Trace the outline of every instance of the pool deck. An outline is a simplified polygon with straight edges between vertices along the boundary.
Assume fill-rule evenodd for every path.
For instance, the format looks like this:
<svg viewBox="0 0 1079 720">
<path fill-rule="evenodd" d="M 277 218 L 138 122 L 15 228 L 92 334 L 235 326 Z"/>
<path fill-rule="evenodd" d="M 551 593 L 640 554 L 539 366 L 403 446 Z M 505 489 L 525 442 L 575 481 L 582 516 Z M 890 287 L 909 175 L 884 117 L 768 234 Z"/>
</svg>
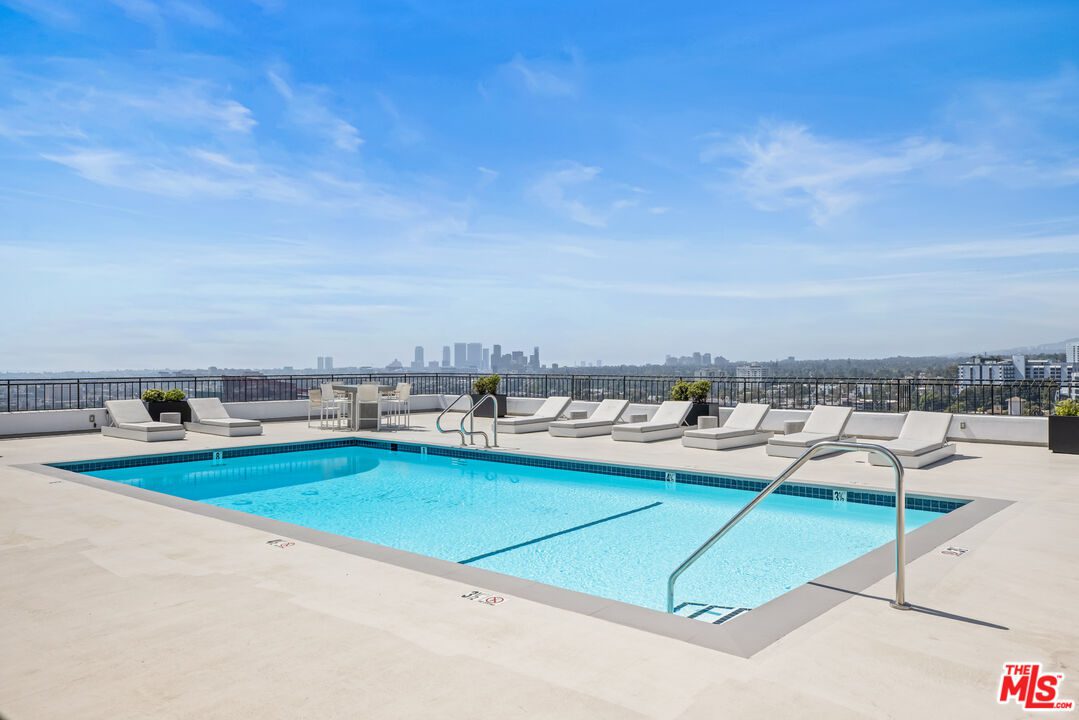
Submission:
<svg viewBox="0 0 1079 720">
<path fill-rule="evenodd" d="M 746 659 L 509 595 L 494 607 L 460 598 L 466 591 L 486 589 L 303 542 L 280 548 L 266 532 L 49 477 L 16 465 L 341 437 L 290 422 L 267 424 L 263 437 L 234 439 L 189 433 L 185 441 L 149 444 L 91 434 L 0 440 L 0 670 L 0 716 L 7 718 L 314 718 L 547 717 L 570 718 L 859 717 L 1021 717 L 1020 708 L 995 702 L 1003 663 L 1040 660 L 1048 671 L 1065 673 L 1061 697 L 1079 700 L 1079 456 L 1053 455 L 1043 448 L 961 443 L 956 458 L 929 469 L 907 471 L 908 492 L 1000 498 L 1015 502 L 946 543 L 968 550 L 959 557 L 933 550 L 908 564 L 908 600 L 921 610 L 900 613 L 887 607 L 894 581 L 889 576 Z M 766 456 L 762 447 L 716 452 L 683 448 L 677 440 L 649 444 L 615 443 L 608 437 L 564 439 L 541 434 L 499 436 L 505 451 L 760 477 L 778 474 L 789 461 Z M 814 460 L 797 474 L 797 480 L 889 489 L 890 469 L 870 466 L 856 454 Z M 385 438 L 451 445 L 457 438 L 433 432 L 434 414 L 413 415 L 414 430 L 376 434 Z"/>
</svg>

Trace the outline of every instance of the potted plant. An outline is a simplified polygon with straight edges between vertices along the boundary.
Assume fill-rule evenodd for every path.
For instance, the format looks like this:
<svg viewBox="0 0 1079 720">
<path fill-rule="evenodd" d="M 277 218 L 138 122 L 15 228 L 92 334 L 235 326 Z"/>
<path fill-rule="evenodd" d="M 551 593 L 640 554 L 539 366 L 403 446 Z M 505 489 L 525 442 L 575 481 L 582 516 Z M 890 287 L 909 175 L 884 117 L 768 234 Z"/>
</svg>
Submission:
<svg viewBox="0 0 1079 720">
<path fill-rule="evenodd" d="M 478 403 L 485 394 L 491 394 L 496 398 L 498 417 L 505 417 L 507 413 L 507 396 L 497 392 L 501 379 L 500 375 L 496 374 L 479 377 L 473 382 L 471 396 L 473 404 Z M 489 402 L 478 408 L 474 414 L 477 417 L 493 417 L 493 408 Z"/>
<path fill-rule="evenodd" d="M 191 422 L 191 412 L 187 402 L 185 393 L 179 389 L 164 390 L 156 388 L 152 388 L 144 391 L 141 398 L 146 404 L 149 413 L 153 420 L 158 421 L 162 412 L 180 412 L 182 422 Z"/>
<path fill-rule="evenodd" d="M 1049 416 L 1048 440 L 1049 448 L 1053 453 L 1079 454 L 1079 400 L 1073 399 L 1066 399 L 1055 403 L 1054 414 Z"/>
<path fill-rule="evenodd" d="M 671 389 L 671 399 L 684 401 L 688 400 L 692 402 L 690 411 L 686 418 L 685 423 L 691 426 L 696 425 L 699 418 L 712 414 L 712 404 L 708 403 L 707 399 L 711 389 L 711 383 L 707 380 L 701 380 L 690 382 L 680 379 Z"/>
</svg>

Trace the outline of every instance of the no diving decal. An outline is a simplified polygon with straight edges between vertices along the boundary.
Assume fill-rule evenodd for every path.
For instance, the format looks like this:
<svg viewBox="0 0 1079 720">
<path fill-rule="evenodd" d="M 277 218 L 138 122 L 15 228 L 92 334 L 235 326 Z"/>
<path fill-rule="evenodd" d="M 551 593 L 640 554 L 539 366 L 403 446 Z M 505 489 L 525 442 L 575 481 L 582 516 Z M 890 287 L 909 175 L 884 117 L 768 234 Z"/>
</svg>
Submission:
<svg viewBox="0 0 1079 720">
<path fill-rule="evenodd" d="M 505 599 L 504 597 L 482 592 L 477 590 L 474 590 L 461 596 L 462 598 L 487 605 L 497 605 L 502 603 Z"/>
</svg>

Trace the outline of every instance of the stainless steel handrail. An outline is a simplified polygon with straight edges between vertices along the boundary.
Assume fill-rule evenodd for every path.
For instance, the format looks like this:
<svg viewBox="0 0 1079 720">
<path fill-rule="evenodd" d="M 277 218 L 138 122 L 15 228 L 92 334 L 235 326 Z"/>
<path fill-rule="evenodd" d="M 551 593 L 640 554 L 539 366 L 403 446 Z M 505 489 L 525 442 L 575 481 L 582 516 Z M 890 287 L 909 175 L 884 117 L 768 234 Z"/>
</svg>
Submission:
<svg viewBox="0 0 1079 720">
<path fill-rule="evenodd" d="M 466 446 L 465 437 L 465 433 L 462 426 L 461 430 L 455 429 L 446 429 L 442 428 L 440 422 L 444 415 L 448 412 L 462 399 L 466 397 L 470 397 L 470 393 L 464 393 L 460 395 L 443 410 L 436 419 L 436 429 L 441 433 L 459 432 L 462 446 Z"/>
<path fill-rule="evenodd" d="M 752 510 L 798 470 L 804 464 L 821 450 L 836 449 L 843 451 L 866 451 L 880 455 L 893 467 L 896 490 L 896 579 L 895 599 L 890 605 L 896 609 L 909 610 L 910 606 L 905 599 L 905 505 L 904 474 L 901 462 L 891 451 L 881 445 L 848 441 L 824 441 L 810 447 L 725 524 L 671 573 L 667 585 L 667 613 L 674 613 L 674 587 L 678 577 L 721 539 Z"/>
<path fill-rule="evenodd" d="M 475 431 L 473 419 L 474 413 L 485 401 L 491 400 L 493 409 L 492 413 L 493 423 L 493 447 L 498 447 L 497 438 L 497 425 L 498 409 L 497 400 L 493 394 L 489 393 L 485 393 L 478 401 L 474 402 L 472 406 L 461 419 L 459 432 L 462 434 L 462 444 L 464 444 L 463 438 L 467 433 L 471 444 L 475 444 L 472 436 L 477 434 L 483 436 L 485 443 L 485 448 L 491 448 L 492 444 L 485 431 Z M 465 430 L 464 423 L 467 418 L 470 422 L 470 426 L 469 430 Z"/>
</svg>

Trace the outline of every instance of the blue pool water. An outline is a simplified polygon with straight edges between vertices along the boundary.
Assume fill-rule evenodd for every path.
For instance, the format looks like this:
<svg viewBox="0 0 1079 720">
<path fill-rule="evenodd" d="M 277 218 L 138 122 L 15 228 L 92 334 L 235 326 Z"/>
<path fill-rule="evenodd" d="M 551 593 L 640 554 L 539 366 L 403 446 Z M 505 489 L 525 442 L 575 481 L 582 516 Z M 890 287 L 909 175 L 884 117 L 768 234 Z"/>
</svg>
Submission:
<svg viewBox="0 0 1079 720">
<path fill-rule="evenodd" d="M 665 585 L 669 572 L 754 495 L 749 491 L 401 452 L 361 447 L 339 448 L 91 471 L 87 474 L 167 494 L 267 517 L 659 610 L 665 608 Z M 894 508 L 773 494 L 679 580 L 678 601 L 752 608 L 894 539 Z M 939 513 L 907 509 L 908 532 L 938 517 Z"/>
</svg>

